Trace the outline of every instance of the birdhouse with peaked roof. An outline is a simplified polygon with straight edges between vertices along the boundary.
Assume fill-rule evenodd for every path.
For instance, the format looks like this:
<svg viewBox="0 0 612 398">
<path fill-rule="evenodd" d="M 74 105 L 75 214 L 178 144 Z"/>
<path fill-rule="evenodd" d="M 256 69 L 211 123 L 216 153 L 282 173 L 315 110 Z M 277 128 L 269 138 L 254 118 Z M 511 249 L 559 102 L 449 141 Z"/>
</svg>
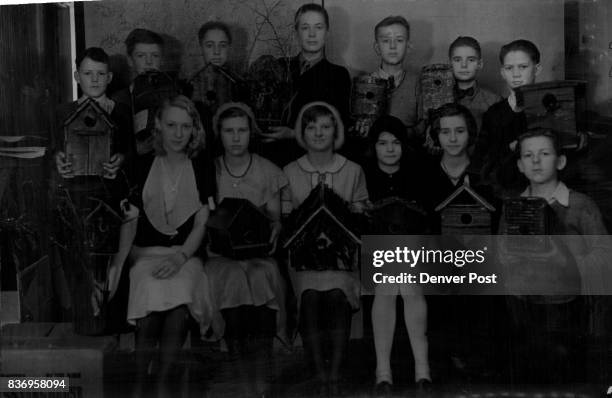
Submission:
<svg viewBox="0 0 612 398">
<path fill-rule="evenodd" d="M 270 220 L 251 202 L 245 199 L 235 198 L 224 198 L 207 223 L 210 239 L 210 250 L 228 257 L 238 259 L 267 256 L 271 248 L 269 241 L 271 235 Z"/>
<path fill-rule="evenodd" d="M 496 209 L 469 185 L 469 180 L 466 175 L 464 183 L 447 198 L 434 209 L 441 214 L 441 233 L 444 235 L 490 235 L 492 232 L 492 224 L 491 215 Z"/>
<path fill-rule="evenodd" d="M 401 234 L 421 234 L 427 232 L 427 219 L 426 212 L 415 202 L 413 202 L 396 196 L 382 199 L 374 203 L 368 211 L 370 215 L 370 232 L 376 234 L 386 234 L 390 235 Z"/>
<path fill-rule="evenodd" d="M 75 176 L 91 176 L 104 174 L 103 163 L 108 162 L 112 153 L 112 139 L 117 127 L 111 120 L 109 116 L 94 99 L 88 98 L 79 105 L 75 111 L 70 114 L 63 124 L 64 136 L 64 151 L 67 157 L 72 163 L 72 167 Z"/>
<path fill-rule="evenodd" d="M 357 231 L 356 219 L 349 209 L 348 204 L 331 189 L 322 182 L 320 182 L 301 205 L 292 212 L 286 224 L 286 235 L 283 246 L 289 253 L 289 265 L 293 267 L 298 271 L 312 270 L 319 271 L 331 270 L 340 271 L 352 271 L 358 268 L 359 249 L 361 241 Z"/>
</svg>

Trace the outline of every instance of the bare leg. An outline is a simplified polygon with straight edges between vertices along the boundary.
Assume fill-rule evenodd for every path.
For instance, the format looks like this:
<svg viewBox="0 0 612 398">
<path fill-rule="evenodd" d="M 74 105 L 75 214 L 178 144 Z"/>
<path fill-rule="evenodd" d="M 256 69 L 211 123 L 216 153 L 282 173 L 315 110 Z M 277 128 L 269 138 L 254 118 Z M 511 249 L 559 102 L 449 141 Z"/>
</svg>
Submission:
<svg viewBox="0 0 612 398">
<path fill-rule="evenodd" d="M 423 294 L 416 294 L 414 295 L 403 295 L 404 305 L 404 316 L 406 325 L 415 362 L 415 381 L 423 379 L 431 380 L 428 356 L 428 342 L 426 334 L 427 326 L 427 305 Z"/>
<path fill-rule="evenodd" d="M 396 322 L 396 305 L 397 295 L 384 295 L 380 294 L 375 296 L 372 311 L 372 323 L 377 364 L 376 371 L 376 383 L 387 382 L 392 384 L 392 372 L 390 363 L 390 359 L 393 341 Z"/>
</svg>

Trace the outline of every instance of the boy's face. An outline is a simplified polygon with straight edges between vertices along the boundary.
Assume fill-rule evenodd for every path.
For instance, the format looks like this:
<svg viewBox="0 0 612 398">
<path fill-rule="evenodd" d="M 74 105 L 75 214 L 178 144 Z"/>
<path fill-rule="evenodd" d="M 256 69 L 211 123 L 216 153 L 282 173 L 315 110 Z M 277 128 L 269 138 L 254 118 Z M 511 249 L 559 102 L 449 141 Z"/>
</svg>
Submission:
<svg viewBox="0 0 612 398">
<path fill-rule="evenodd" d="M 85 95 L 92 98 L 98 98 L 104 95 L 108 85 L 112 79 L 112 72 L 108 71 L 108 66 L 106 63 L 98 62 L 86 57 L 83 60 L 79 66 L 78 70 L 74 72 L 74 77 L 76 81 Z"/>
<path fill-rule="evenodd" d="M 408 46 L 408 35 L 405 27 L 399 24 L 394 24 L 389 26 L 385 26 L 378 29 L 376 36 L 376 40 L 374 45 L 375 51 L 381 58 L 383 63 L 389 65 L 400 65 L 404 60 Z"/>
<path fill-rule="evenodd" d="M 402 154 L 402 149 L 401 142 L 396 137 L 396 136 L 388 132 L 381 132 L 375 146 L 377 159 L 379 163 L 388 166 L 396 166 L 399 164 Z"/>
<path fill-rule="evenodd" d="M 556 152 L 552 141 L 549 137 L 543 136 L 537 136 L 524 139 L 519 143 L 520 147 L 520 157 L 517 161 L 517 165 L 519 169 L 532 184 L 543 184 L 557 180 L 557 172 L 565 167 L 566 159 L 564 155 L 558 156 Z"/>
<path fill-rule="evenodd" d="M 226 119 L 222 121 L 220 131 L 220 136 L 223 147 L 226 154 L 238 157 L 247 154 L 250 138 L 249 120 L 245 116 L 237 116 Z"/>
<path fill-rule="evenodd" d="M 161 69 L 162 51 L 161 47 L 157 44 L 137 43 L 134 47 L 132 54 L 128 58 L 131 67 L 137 75 L 150 71 L 156 71 Z"/>
<path fill-rule="evenodd" d="M 454 156 L 461 156 L 466 153 L 469 141 L 469 132 L 464 117 L 459 115 L 453 116 L 445 116 L 440 119 L 440 130 L 438 137 L 441 147 L 447 155 Z"/>
<path fill-rule="evenodd" d="M 315 121 L 307 124 L 303 133 L 304 137 L 304 141 L 309 151 L 316 152 L 322 152 L 333 151 L 333 146 L 335 138 L 335 126 L 332 117 L 327 115 L 317 116 Z"/>
<path fill-rule="evenodd" d="M 478 72 L 483 66 L 482 60 L 474 48 L 467 46 L 460 46 L 453 49 L 450 59 L 454 76 L 457 81 L 468 82 L 475 80 Z"/>
<path fill-rule="evenodd" d="M 525 51 L 509 51 L 504 58 L 503 64 L 501 68 L 501 73 L 502 77 L 505 81 L 510 89 L 515 89 L 524 85 L 533 84 L 541 69 L 540 64 L 535 64 L 529 55 Z"/>
<path fill-rule="evenodd" d="M 217 29 L 207 30 L 201 42 L 201 47 L 205 63 L 209 63 L 221 67 L 227 62 L 229 45 L 230 47 L 229 39 L 224 31 Z"/>
<path fill-rule="evenodd" d="M 324 17 L 321 13 L 313 11 L 308 11 L 299 16 L 297 30 L 300 46 L 303 53 L 318 53 L 322 51 L 325 45 L 328 30 L 325 21 Z"/>
</svg>

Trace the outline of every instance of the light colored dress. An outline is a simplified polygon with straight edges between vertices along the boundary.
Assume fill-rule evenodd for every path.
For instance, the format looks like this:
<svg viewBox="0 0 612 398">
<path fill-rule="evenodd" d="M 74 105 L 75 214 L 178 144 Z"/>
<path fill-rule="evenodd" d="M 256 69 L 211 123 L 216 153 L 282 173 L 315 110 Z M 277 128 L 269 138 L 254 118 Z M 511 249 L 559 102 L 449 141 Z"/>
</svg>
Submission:
<svg viewBox="0 0 612 398">
<path fill-rule="evenodd" d="M 284 169 L 285 174 L 289 180 L 289 185 L 283 192 L 282 198 L 283 202 L 283 213 L 288 214 L 305 200 L 321 179 L 337 194 L 346 201 L 352 204 L 364 201 L 368 199 L 365 176 L 360 166 L 338 154 L 334 154 L 333 160 L 326 170 L 316 170 L 305 155 L 287 165 Z M 359 309 L 360 304 L 359 300 L 361 289 L 359 270 L 355 270 L 351 272 L 343 271 L 296 271 L 290 267 L 290 274 L 295 292 L 299 304 L 303 292 L 310 289 L 318 291 L 327 291 L 340 288 L 346 296 L 349 303 L 354 310 Z"/>
<path fill-rule="evenodd" d="M 208 279 L 204 272 L 201 260 L 195 257 L 189 258 L 176 274 L 169 278 L 163 279 L 155 278 L 152 274 L 158 265 L 168 256 L 173 254 L 179 249 L 191 232 L 196 214 L 208 200 L 208 196 L 214 189 L 214 182 L 208 183 L 202 166 L 196 160 L 187 160 L 176 183 L 170 180 L 164 168 L 162 158 L 143 159 L 143 168 L 139 175 L 143 187 L 143 191 L 138 204 L 142 211 L 134 244 L 143 248 L 140 256 L 134 259 L 134 264 L 130 271 L 130 291 L 128 305 L 128 320 L 131 324 L 153 312 L 165 311 L 186 304 L 191 314 L 200 326 L 200 330 L 203 336 L 210 326 L 212 310 Z"/>
<path fill-rule="evenodd" d="M 247 305 L 258 306 L 265 305 L 277 311 L 277 330 L 284 330 L 286 323 L 286 314 L 284 310 L 284 285 L 275 260 L 270 257 L 239 260 L 232 259 L 213 253 L 209 253 L 209 259 L 206 263 L 205 271 L 209 279 L 213 306 L 213 316 L 212 325 L 215 339 L 223 336 L 225 329 L 225 323 L 220 311 L 224 309 Z M 217 203 L 221 203 L 224 198 L 234 198 L 247 199 L 260 209 L 265 209 L 266 204 L 273 200 L 288 183 L 287 179 L 281 170 L 265 158 L 252 153 L 252 162 L 245 175 L 238 177 L 230 175 L 226 168 L 222 157 L 217 158 L 215 162 L 217 187 L 218 185 Z"/>
</svg>

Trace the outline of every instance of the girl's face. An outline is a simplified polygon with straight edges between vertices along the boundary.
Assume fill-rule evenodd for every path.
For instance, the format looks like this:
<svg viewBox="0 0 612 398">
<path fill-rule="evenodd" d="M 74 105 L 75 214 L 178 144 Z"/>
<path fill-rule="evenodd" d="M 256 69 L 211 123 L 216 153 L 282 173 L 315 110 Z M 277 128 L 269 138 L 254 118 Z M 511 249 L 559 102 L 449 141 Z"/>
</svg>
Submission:
<svg viewBox="0 0 612 398">
<path fill-rule="evenodd" d="M 388 166 L 396 166 L 399 164 L 402 154 L 402 149 L 401 142 L 392 134 L 388 132 L 382 132 L 379 137 L 375 145 L 376 156 L 379 163 Z"/>
<path fill-rule="evenodd" d="M 440 119 L 440 130 L 438 137 L 441 147 L 446 155 L 453 156 L 461 156 L 466 153 L 469 141 L 469 135 L 466 123 L 464 117 L 459 115 L 453 116 L 445 116 Z"/>
<path fill-rule="evenodd" d="M 221 122 L 220 135 L 221 141 L 226 155 L 233 156 L 241 156 L 247 154 L 250 140 L 250 131 L 248 118 L 244 116 L 238 116 L 225 119 Z"/>
<path fill-rule="evenodd" d="M 159 121 L 159 128 L 161 132 L 162 142 L 163 148 L 168 152 L 180 153 L 184 152 L 194 133 L 194 125 L 193 120 L 189 114 L 184 109 L 170 106 L 164 110 Z"/>
<path fill-rule="evenodd" d="M 335 125 L 332 116 L 327 115 L 317 116 L 315 121 L 307 124 L 304 130 L 304 141 L 309 151 L 316 152 L 322 152 L 333 151 L 333 147 L 335 138 Z"/>
</svg>

